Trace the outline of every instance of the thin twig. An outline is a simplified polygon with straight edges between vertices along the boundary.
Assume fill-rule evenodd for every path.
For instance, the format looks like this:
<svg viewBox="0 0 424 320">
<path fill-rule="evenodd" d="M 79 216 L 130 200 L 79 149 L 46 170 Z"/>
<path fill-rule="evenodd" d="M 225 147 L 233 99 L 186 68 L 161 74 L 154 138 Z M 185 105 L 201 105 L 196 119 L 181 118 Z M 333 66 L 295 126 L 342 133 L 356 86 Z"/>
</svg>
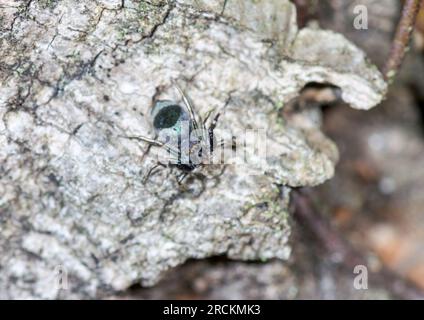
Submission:
<svg viewBox="0 0 424 320">
<path fill-rule="evenodd" d="M 416 18 L 419 11 L 422 0 L 405 0 L 405 2 L 402 10 L 402 14 L 396 30 L 396 33 L 392 45 L 388 60 L 383 70 L 384 76 L 387 82 L 392 82 L 398 71 L 402 63 L 410 42 L 412 32 L 414 29 Z"/>
<path fill-rule="evenodd" d="M 312 1 L 308 0 L 292 0 L 296 7 L 297 15 L 297 23 L 299 28 L 302 28 L 306 26 L 309 20 L 317 18 L 316 13 L 316 9 L 313 4 Z"/>
<path fill-rule="evenodd" d="M 297 222 L 310 232 L 317 242 L 329 256 L 337 256 L 337 261 L 345 267 L 351 270 L 357 265 L 367 265 L 367 261 L 363 255 L 359 252 L 339 233 L 332 227 L 327 219 L 315 209 L 312 203 L 310 192 L 306 189 L 296 189 L 292 191 L 291 196 L 293 215 Z M 377 275 L 373 276 L 374 282 L 386 288 L 394 297 L 402 299 L 424 299 L 424 292 L 413 284 L 401 278 L 384 267 Z"/>
</svg>

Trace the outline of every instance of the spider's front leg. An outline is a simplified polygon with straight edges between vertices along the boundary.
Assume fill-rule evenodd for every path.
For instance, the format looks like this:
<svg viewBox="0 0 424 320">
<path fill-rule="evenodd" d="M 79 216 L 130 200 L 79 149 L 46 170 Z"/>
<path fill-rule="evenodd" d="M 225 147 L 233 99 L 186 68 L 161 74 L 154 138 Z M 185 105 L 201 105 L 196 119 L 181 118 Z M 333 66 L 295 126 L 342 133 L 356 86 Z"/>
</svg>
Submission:
<svg viewBox="0 0 424 320">
<path fill-rule="evenodd" d="M 162 147 L 166 145 L 163 142 L 153 139 L 143 136 L 127 136 L 125 137 L 129 139 L 143 141 L 155 146 Z"/>
<path fill-rule="evenodd" d="M 171 155 L 178 157 L 180 153 L 178 150 L 167 144 L 158 140 L 150 138 L 143 136 L 125 136 L 125 138 L 134 140 L 143 141 L 149 144 L 154 146 L 161 147 L 165 148 Z"/>
<path fill-rule="evenodd" d="M 217 113 L 217 114 L 214 118 L 208 130 L 209 141 L 210 149 L 211 154 L 214 150 L 214 129 L 216 128 L 220 115 L 220 113 Z"/>
</svg>

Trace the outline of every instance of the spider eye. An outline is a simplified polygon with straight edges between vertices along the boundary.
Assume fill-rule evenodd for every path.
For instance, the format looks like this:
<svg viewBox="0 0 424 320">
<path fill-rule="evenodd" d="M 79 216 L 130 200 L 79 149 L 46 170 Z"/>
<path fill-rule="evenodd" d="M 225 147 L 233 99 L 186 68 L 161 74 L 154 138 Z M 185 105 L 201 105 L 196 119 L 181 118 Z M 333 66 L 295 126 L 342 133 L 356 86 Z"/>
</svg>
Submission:
<svg viewBox="0 0 424 320">
<path fill-rule="evenodd" d="M 182 111 L 181 107 L 178 105 L 170 105 L 165 107 L 164 107 L 158 112 L 154 118 L 153 124 L 156 129 L 161 129 L 170 128 L 176 125 L 181 115 Z"/>
</svg>

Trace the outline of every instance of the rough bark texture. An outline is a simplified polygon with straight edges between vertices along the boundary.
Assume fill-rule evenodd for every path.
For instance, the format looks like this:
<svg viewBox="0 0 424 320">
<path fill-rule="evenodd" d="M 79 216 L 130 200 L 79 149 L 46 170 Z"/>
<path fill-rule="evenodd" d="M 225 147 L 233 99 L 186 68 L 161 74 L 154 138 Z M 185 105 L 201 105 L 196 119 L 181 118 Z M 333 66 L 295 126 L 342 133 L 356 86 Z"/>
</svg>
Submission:
<svg viewBox="0 0 424 320">
<path fill-rule="evenodd" d="M 165 271 L 189 259 L 221 255 L 234 259 L 251 260 L 288 259 L 291 249 L 287 242 L 290 234 L 287 212 L 290 187 L 316 185 L 332 177 L 337 156 L 336 147 L 319 130 L 319 114 L 316 110 L 304 115 L 300 121 L 291 124 L 279 117 L 279 110 L 309 82 L 331 83 L 341 88 L 343 99 L 359 110 L 371 108 L 382 99 L 386 86 L 376 68 L 366 62 L 365 54 L 339 35 L 328 31 L 305 29 L 298 32 L 292 5 L 286 1 L 208 1 L 207 5 L 199 1 L 2 1 L 0 21 L 0 298 L 68 298 L 101 297 L 124 289 L 135 283 L 152 286 Z M 204 114 L 211 109 L 223 112 L 218 128 L 237 137 L 247 128 L 265 129 L 267 139 L 267 167 L 225 165 L 204 167 L 179 186 L 176 169 L 164 168 L 145 181 L 147 173 L 155 163 L 153 148 L 128 137 L 153 135 L 149 112 L 154 97 L 180 100 L 171 83 L 176 80 L 192 98 L 199 113 Z M 65 291 L 56 285 L 58 268 L 67 272 L 70 287 Z M 264 20 L 259 12 L 274 12 L 277 16 Z M 286 23 L 276 25 L 271 22 L 278 18 Z M 256 17 L 247 16 L 252 12 L 258 12 Z"/>
</svg>

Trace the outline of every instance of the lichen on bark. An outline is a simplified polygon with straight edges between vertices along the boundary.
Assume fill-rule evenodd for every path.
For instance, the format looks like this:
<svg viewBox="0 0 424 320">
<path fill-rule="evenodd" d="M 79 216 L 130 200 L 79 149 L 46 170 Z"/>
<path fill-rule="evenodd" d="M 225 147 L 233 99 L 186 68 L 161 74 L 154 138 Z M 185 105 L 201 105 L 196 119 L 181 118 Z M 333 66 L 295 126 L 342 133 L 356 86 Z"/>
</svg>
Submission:
<svg viewBox="0 0 424 320">
<path fill-rule="evenodd" d="M 0 70 L 0 298 L 63 298 L 102 297 L 127 288 L 136 282 L 153 286 L 165 271 L 191 258 L 199 259 L 215 255 L 225 255 L 233 259 L 250 260 L 287 259 L 291 249 L 288 243 L 290 228 L 287 211 L 290 187 L 317 185 L 332 177 L 337 159 L 337 149 L 319 130 L 319 124 L 300 127 L 282 119 L 279 110 L 309 82 L 331 83 L 340 87 L 346 100 L 354 107 L 366 109 L 378 104 L 385 92 L 385 83 L 374 67 L 367 62 L 364 54 L 341 36 L 328 31 L 305 29 L 298 32 L 295 22 L 293 6 L 287 1 L 262 1 L 248 3 L 260 11 L 264 4 L 280 6 L 280 17 L 286 16 L 284 29 L 275 31 L 273 25 L 257 25 L 254 20 L 245 20 L 238 1 L 212 1 L 206 6 L 196 1 L 5 1 L 1 3 Z M 245 166 L 221 166 L 218 171 L 205 169 L 204 178 L 193 176 L 182 185 L 178 184 L 175 169 L 163 168 L 146 180 L 145 176 L 155 161 L 146 155 L 148 145 L 128 137 L 154 135 L 148 114 L 154 97 L 180 99 L 171 85 L 176 80 L 189 94 L 199 113 L 204 115 L 210 110 L 223 110 L 218 128 L 238 136 L 247 128 L 261 128 L 266 130 L 268 167 L 250 172 Z M 57 267 L 67 271 L 70 287 L 66 291 L 55 285 Z"/>
</svg>

